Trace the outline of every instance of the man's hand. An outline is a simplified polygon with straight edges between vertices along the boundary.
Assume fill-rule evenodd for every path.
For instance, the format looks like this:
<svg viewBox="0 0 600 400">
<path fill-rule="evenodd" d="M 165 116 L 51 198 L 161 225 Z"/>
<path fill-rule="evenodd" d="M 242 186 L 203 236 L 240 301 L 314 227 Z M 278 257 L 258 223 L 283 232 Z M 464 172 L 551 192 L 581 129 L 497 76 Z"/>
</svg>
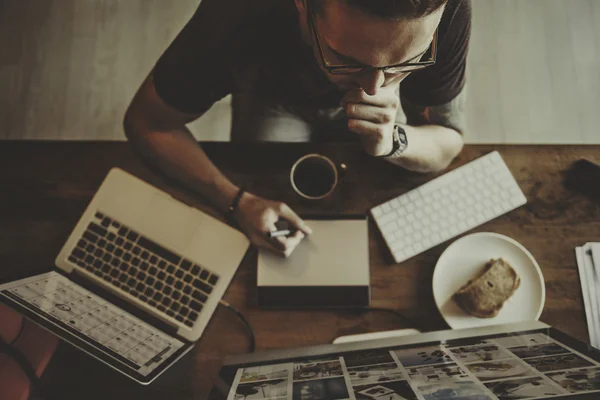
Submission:
<svg viewBox="0 0 600 400">
<path fill-rule="evenodd" d="M 341 104 L 345 109 L 348 117 L 348 128 L 352 131 L 360 135 L 364 149 L 369 154 L 375 156 L 380 156 L 389 154 L 393 147 L 393 133 L 396 115 L 400 103 L 394 84 L 387 87 L 379 88 L 375 95 L 369 95 L 361 88 L 349 90 L 342 99 Z"/>
<path fill-rule="evenodd" d="M 285 204 L 280 202 L 271 201 L 249 193 L 245 193 L 242 197 L 234 215 L 239 225 L 256 246 L 268 249 L 284 257 L 288 257 L 305 236 L 311 234 L 311 230 L 301 218 Z M 292 227 L 298 230 L 292 235 L 287 237 L 267 238 L 267 232 L 277 230 L 275 223 L 281 219 L 288 221 Z"/>
</svg>

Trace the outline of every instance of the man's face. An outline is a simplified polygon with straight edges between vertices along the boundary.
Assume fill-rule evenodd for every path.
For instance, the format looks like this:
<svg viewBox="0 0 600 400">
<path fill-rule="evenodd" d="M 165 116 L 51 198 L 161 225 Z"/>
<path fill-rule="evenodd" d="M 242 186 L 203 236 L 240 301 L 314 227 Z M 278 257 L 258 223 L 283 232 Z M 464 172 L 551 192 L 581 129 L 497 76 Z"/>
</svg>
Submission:
<svg viewBox="0 0 600 400">
<path fill-rule="evenodd" d="M 357 8 L 351 7 L 340 1 L 326 1 L 322 12 L 314 15 L 314 22 L 319 41 L 324 57 L 330 65 L 361 64 L 361 65 L 378 67 L 418 61 L 420 56 L 428 49 L 443 12 L 443 7 L 432 14 L 418 19 L 394 21 L 370 15 Z M 349 75 L 339 75 L 331 74 L 325 69 L 312 31 L 308 25 L 308 30 L 317 60 L 326 76 L 342 90 L 361 88 L 372 95 L 382 86 L 396 85 L 409 74 L 405 72 L 392 74 L 376 70 L 370 70 Z M 305 9 L 300 11 L 305 13 L 307 25 L 310 17 L 303 1 Z"/>
</svg>

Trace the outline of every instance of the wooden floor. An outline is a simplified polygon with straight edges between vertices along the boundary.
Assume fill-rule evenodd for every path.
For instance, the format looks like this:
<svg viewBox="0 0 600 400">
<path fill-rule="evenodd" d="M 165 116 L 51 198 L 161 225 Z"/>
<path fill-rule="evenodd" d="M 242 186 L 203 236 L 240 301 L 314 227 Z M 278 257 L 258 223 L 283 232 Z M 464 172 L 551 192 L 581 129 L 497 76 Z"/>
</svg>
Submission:
<svg viewBox="0 0 600 400">
<path fill-rule="evenodd" d="M 0 139 L 90 139 L 99 140 L 124 139 L 121 124 L 122 115 L 134 92 L 160 55 L 195 9 L 200 0 L 0 0 Z M 473 0 L 474 10 L 473 36 L 469 63 L 468 110 L 469 130 L 466 137 L 469 143 L 600 143 L 600 0 Z M 215 140 L 228 140 L 231 115 L 228 98 L 191 126 L 198 137 Z"/>
</svg>

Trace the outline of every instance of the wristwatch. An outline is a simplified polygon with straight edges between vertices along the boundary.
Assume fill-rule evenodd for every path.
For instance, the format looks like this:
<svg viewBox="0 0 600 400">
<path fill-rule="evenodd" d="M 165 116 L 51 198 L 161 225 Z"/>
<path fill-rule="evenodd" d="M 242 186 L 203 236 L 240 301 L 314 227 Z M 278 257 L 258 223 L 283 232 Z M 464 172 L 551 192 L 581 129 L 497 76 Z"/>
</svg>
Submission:
<svg viewBox="0 0 600 400">
<path fill-rule="evenodd" d="M 393 135 L 393 146 L 392 150 L 389 154 L 380 156 L 378 157 L 382 158 L 388 158 L 400 155 L 407 149 L 408 143 L 406 133 L 404 129 L 400 125 L 395 125 Z"/>
</svg>

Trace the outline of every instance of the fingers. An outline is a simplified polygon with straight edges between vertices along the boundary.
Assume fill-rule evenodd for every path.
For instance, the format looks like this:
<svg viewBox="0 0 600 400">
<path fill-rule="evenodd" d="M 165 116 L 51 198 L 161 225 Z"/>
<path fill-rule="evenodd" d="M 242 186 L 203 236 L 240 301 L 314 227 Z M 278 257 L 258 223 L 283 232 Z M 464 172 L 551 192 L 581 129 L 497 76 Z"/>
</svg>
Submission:
<svg viewBox="0 0 600 400">
<path fill-rule="evenodd" d="M 347 105 L 352 103 L 357 104 L 366 104 L 383 108 L 397 108 L 399 105 L 399 99 L 394 90 L 389 90 L 381 89 L 374 95 L 369 95 L 364 90 L 360 89 L 351 89 L 344 95 L 340 103 L 342 107 L 347 108 Z"/>
<path fill-rule="evenodd" d="M 383 124 L 387 124 L 394 121 L 396 112 L 395 109 L 389 108 L 383 108 L 365 104 L 349 103 L 346 106 L 346 113 L 349 119 L 363 120 Z"/>
<path fill-rule="evenodd" d="M 306 235 L 312 234 L 312 229 L 293 211 L 290 207 L 285 204 L 281 204 L 279 208 L 279 212 L 280 216 L 287 220 L 290 223 L 297 229 Z"/>
</svg>

